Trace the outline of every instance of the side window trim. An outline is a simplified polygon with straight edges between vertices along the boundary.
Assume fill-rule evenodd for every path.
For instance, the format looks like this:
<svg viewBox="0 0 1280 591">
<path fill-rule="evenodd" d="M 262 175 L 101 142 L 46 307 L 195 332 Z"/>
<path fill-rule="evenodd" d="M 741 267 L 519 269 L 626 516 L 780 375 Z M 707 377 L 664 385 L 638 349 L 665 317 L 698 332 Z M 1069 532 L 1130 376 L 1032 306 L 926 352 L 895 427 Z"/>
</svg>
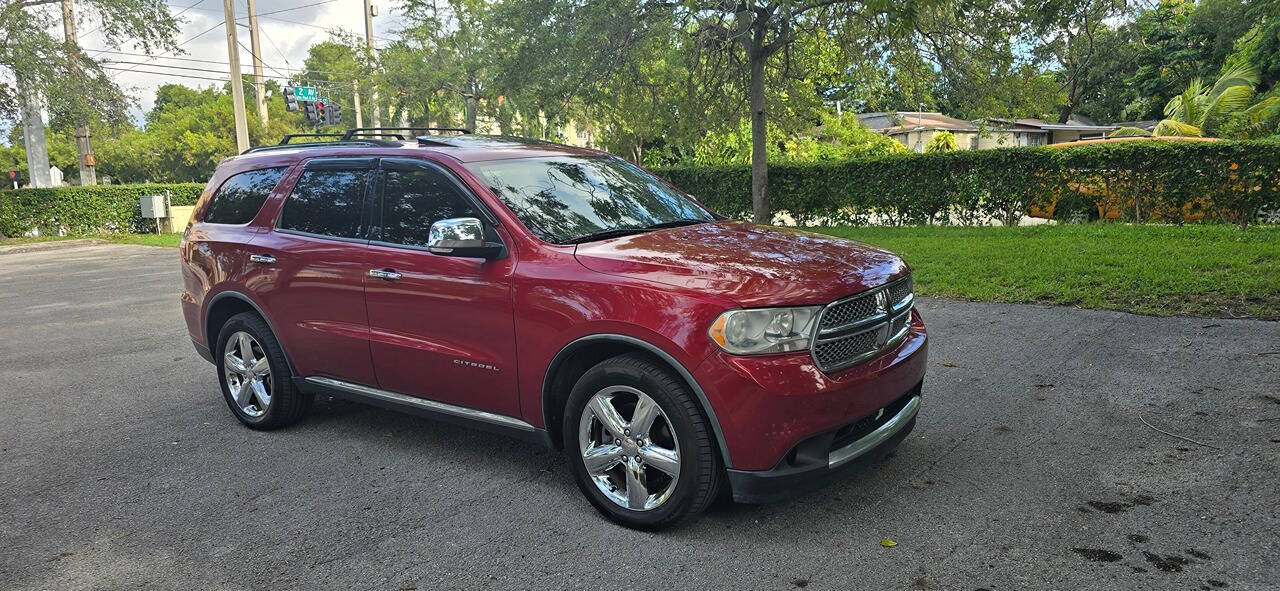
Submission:
<svg viewBox="0 0 1280 591">
<path fill-rule="evenodd" d="M 273 221 L 271 230 L 277 233 L 300 236 L 318 239 L 360 244 L 368 244 L 372 242 L 369 235 L 370 220 L 369 216 L 370 212 L 369 203 L 375 201 L 380 204 L 380 195 L 374 195 L 380 157 L 321 157 L 304 161 L 289 189 L 288 193 L 284 195 L 279 208 Z M 361 207 L 361 217 L 356 237 L 343 237 L 280 227 L 290 197 L 305 173 L 314 170 L 364 170 L 368 171 L 365 181 L 365 191 Z"/>
</svg>

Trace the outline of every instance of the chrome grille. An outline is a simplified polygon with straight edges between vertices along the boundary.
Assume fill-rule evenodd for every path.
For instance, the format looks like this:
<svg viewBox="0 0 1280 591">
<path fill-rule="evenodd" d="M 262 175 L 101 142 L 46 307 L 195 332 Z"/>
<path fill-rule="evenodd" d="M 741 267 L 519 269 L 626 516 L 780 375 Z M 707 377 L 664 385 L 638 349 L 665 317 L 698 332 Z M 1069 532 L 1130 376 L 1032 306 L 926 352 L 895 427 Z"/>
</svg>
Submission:
<svg viewBox="0 0 1280 591">
<path fill-rule="evenodd" d="M 819 329 L 812 348 L 812 357 L 822 371 L 831 371 L 849 366 L 868 359 L 900 342 L 907 332 L 914 299 L 911 277 L 907 276 L 892 283 L 833 302 L 824 308 L 819 319 Z"/>
<path fill-rule="evenodd" d="M 907 277 L 892 284 L 888 288 L 890 302 L 900 302 L 907 296 L 913 293 L 913 284 L 911 276 Z"/>
<path fill-rule="evenodd" d="M 843 361 L 851 358 L 855 358 L 876 350 L 877 331 L 870 331 L 861 334 L 815 345 L 813 354 L 819 365 L 824 367 L 838 365 Z"/>
<path fill-rule="evenodd" d="M 822 328 L 839 326 L 847 324 L 873 316 L 877 313 L 877 307 L 875 294 L 869 294 L 866 296 L 853 298 L 838 302 L 828 307 L 824 312 L 822 319 Z"/>
</svg>

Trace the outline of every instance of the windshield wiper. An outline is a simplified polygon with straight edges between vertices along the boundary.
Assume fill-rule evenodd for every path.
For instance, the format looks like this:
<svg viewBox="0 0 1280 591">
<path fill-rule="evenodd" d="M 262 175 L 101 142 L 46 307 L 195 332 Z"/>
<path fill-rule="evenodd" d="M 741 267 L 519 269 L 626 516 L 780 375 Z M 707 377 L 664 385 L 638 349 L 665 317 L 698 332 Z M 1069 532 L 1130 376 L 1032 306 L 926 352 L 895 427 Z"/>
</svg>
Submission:
<svg viewBox="0 0 1280 591">
<path fill-rule="evenodd" d="M 669 228 L 700 224 L 709 222 L 711 220 L 707 220 L 692 218 L 685 218 L 681 219 L 653 224 L 645 227 L 651 230 L 658 229 Z"/>
<path fill-rule="evenodd" d="M 651 228 L 620 228 L 614 229 L 606 230 L 589 234 L 563 242 L 563 244 L 577 244 L 636 234 L 648 232 Z"/>
<path fill-rule="evenodd" d="M 705 220 L 690 218 L 686 218 L 666 222 L 662 222 L 639 228 L 620 228 L 600 231 L 566 241 L 564 244 L 577 244 L 642 233 L 660 229 L 707 223 L 710 220 Z"/>
</svg>

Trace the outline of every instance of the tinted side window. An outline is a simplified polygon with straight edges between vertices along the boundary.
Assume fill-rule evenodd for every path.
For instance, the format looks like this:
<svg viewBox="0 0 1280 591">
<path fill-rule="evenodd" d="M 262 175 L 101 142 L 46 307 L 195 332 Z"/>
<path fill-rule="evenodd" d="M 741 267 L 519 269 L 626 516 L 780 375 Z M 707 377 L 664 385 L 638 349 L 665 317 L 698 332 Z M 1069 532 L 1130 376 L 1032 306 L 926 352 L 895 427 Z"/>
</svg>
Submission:
<svg viewBox="0 0 1280 591">
<path fill-rule="evenodd" d="M 350 238 L 359 237 L 361 214 L 368 176 L 368 170 L 340 170 L 322 169 L 304 171 L 285 203 L 279 228 L 337 237 Z"/>
<path fill-rule="evenodd" d="M 382 241 L 413 246 L 427 247 L 430 226 L 434 222 L 445 219 L 461 217 L 479 217 L 475 208 L 456 185 L 440 171 L 423 168 L 385 170 L 382 212 Z"/>
<path fill-rule="evenodd" d="M 211 199 L 203 220 L 208 223 L 231 224 L 246 224 L 254 218 L 271 192 L 283 176 L 287 167 L 278 167 L 245 172 L 232 176 L 226 180 Z"/>
</svg>

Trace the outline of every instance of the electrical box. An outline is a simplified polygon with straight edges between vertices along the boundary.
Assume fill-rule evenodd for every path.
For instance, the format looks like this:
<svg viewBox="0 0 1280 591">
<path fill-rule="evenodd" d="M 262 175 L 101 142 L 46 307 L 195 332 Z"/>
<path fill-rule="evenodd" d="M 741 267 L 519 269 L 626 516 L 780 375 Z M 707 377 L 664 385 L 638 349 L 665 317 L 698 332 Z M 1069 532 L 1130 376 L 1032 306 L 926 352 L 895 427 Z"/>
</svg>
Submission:
<svg viewBox="0 0 1280 591">
<path fill-rule="evenodd" d="M 164 195 L 148 195 L 140 198 L 141 217 L 146 218 L 163 218 L 167 217 L 166 206 L 166 200 Z"/>
</svg>

